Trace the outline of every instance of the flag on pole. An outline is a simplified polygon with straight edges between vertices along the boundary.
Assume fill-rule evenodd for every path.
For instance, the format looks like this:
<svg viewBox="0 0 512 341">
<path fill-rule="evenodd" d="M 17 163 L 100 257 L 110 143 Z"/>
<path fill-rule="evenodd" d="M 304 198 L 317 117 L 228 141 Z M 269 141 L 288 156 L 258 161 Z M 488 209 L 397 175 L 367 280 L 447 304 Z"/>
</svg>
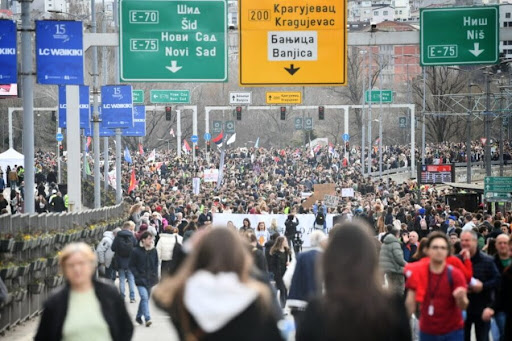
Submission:
<svg viewBox="0 0 512 341">
<path fill-rule="evenodd" d="M 374 143 L 374 145 L 379 145 L 380 139 L 380 137 L 376 138 L 376 139 Z"/>
<path fill-rule="evenodd" d="M 223 141 L 223 136 L 224 138 L 223 132 L 223 130 L 219 135 L 212 139 L 212 143 L 213 142 L 218 145 L 222 143 Z"/>
<path fill-rule="evenodd" d="M 141 156 L 145 154 L 144 153 L 143 147 L 141 143 L 139 143 L 139 153 Z"/>
<path fill-rule="evenodd" d="M 135 169 L 132 169 L 130 181 L 128 190 L 128 194 L 129 194 L 135 189 L 136 185 Z"/>
<path fill-rule="evenodd" d="M 171 128 L 170 133 L 171 136 L 175 137 L 175 134 L 173 128 Z"/>
<path fill-rule="evenodd" d="M 154 162 L 156 158 L 156 152 L 154 148 L 151 153 L 149 155 L 147 160 L 145 161 L 150 162 Z"/>
<path fill-rule="evenodd" d="M 86 176 L 87 175 L 91 175 L 90 165 L 89 164 L 88 160 L 86 160 L 85 167 Z"/>
<path fill-rule="evenodd" d="M 254 148 L 259 148 L 259 144 L 260 138 L 258 137 L 256 142 L 254 146 Z"/>
<path fill-rule="evenodd" d="M 236 140 L 236 133 L 234 134 L 228 139 L 227 144 L 228 145 L 229 145 L 235 142 Z"/>
<path fill-rule="evenodd" d="M 183 140 L 182 150 L 186 153 L 188 154 L 192 149 L 191 148 L 186 139 Z"/>
<path fill-rule="evenodd" d="M 124 152 L 124 157 L 125 161 L 129 163 L 130 164 L 132 164 L 132 159 L 130 153 L 130 152 L 127 146 L 126 145 Z"/>
<path fill-rule="evenodd" d="M 90 148 L 90 146 L 92 142 L 92 137 L 88 136 L 90 137 L 87 137 L 86 150 L 86 152 L 88 152 Z"/>
</svg>

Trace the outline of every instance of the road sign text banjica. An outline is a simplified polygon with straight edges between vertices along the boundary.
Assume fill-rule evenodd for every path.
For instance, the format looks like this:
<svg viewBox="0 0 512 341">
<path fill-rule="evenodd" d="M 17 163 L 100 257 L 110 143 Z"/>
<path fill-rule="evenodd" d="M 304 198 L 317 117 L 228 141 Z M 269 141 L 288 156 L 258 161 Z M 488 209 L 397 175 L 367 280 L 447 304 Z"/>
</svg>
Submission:
<svg viewBox="0 0 512 341">
<path fill-rule="evenodd" d="M 128 82 L 134 81 L 205 82 L 222 82 L 227 80 L 227 39 L 226 0 L 197 0 L 193 1 L 171 0 L 122 0 L 120 7 L 120 75 L 121 81 Z"/>
</svg>

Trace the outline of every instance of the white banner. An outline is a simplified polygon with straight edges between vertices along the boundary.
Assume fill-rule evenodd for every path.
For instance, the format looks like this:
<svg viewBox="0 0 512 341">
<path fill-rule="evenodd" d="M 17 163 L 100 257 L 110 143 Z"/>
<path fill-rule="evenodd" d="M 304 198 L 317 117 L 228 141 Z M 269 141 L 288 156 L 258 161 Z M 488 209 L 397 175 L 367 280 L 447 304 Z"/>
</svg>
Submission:
<svg viewBox="0 0 512 341">
<path fill-rule="evenodd" d="M 193 178 L 193 192 L 196 196 L 197 195 L 200 193 L 200 178 Z"/>
<path fill-rule="evenodd" d="M 232 221 L 235 226 L 239 229 L 243 224 L 243 219 L 248 218 L 251 223 L 251 227 L 255 229 L 259 222 L 265 222 L 265 226 L 269 229 L 272 219 L 276 219 L 279 229 L 281 229 L 284 235 L 285 227 L 284 223 L 289 215 L 283 214 L 262 215 L 256 214 L 235 214 L 213 213 L 213 226 L 226 226 L 228 221 Z M 303 247 L 310 247 L 309 235 L 314 231 L 315 214 L 299 214 L 295 216 L 299 219 L 298 230 L 302 229 L 303 233 L 302 238 L 304 242 Z M 334 214 L 327 214 L 326 221 L 328 230 L 332 227 Z"/>
<path fill-rule="evenodd" d="M 217 169 L 205 169 L 203 173 L 203 178 L 204 182 L 217 182 L 219 170 Z"/>
</svg>

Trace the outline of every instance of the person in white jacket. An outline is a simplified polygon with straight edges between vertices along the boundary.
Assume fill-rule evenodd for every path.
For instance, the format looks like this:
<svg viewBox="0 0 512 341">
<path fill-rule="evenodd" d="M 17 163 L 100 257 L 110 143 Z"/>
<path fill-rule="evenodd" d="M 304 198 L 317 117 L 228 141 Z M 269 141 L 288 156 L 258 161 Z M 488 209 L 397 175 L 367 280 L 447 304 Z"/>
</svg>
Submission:
<svg viewBox="0 0 512 341">
<path fill-rule="evenodd" d="M 104 232 L 103 238 L 97 246 L 96 251 L 98 259 L 98 271 L 100 276 L 108 279 L 115 280 L 116 273 L 112 266 L 112 262 L 114 255 L 114 253 L 111 248 L 113 242 L 116 234 L 122 229 L 117 228 L 112 231 L 108 231 Z"/>
<path fill-rule="evenodd" d="M 161 263 L 161 275 L 163 276 L 170 273 L 170 269 L 172 265 L 172 257 L 174 248 L 177 242 L 181 245 L 183 241 L 183 237 L 178 234 L 179 230 L 175 227 L 168 225 L 162 234 L 160 234 L 160 238 L 156 248 L 158 254 L 158 258 Z"/>
</svg>

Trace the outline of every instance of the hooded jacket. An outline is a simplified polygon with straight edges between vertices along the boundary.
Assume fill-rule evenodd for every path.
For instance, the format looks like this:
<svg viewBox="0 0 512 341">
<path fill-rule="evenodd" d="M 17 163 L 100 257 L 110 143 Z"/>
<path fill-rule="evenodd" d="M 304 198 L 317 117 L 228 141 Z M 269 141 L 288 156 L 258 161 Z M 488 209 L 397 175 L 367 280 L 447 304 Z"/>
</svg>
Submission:
<svg viewBox="0 0 512 341">
<path fill-rule="evenodd" d="M 270 307 L 266 309 L 262 304 L 257 290 L 241 282 L 235 273 L 223 273 L 213 274 L 204 270 L 198 270 L 186 282 L 183 297 L 184 313 L 175 302 L 170 309 L 171 319 L 183 341 L 185 335 L 191 332 L 197 335 L 201 335 L 200 340 L 207 340 L 282 341 L 276 320 Z"/>
<path fill-rule="evenodd" d="M 104 264 L 108 269 L 112 262 L 113 256 L 114 258 L 114 253 L 111 248 L 114 240 L 114 235 L 112 231 L 106 231 L 103 236 L 103 238 L 98 245 L 96 250 L 98 258 L 98 264 Z"/>
<path fill-rule="evenodd" d="M 382 246 L 380 252 L 379 262 L 381 270 L 385 273 L 389 272 L 402 274 L 404 267 L 406 264 L 400 242 L 393 234 L 389 234 L 384 238 Z"/>
<path fill-rule="evenodd" d="M 133 273 L 135 280 L 135 284 L 138 286 L 143 286 L 147 288 L 153 287 L 158 281 L 158 257 L 156 249 L 153 246 L 151 249 L 147 250 L 142 246 L 142 242 L 140 242 L 138 247 L 134 248 L 131 254 L 129 262 L 129 270 Z"/>
<path fill-rule="evenodd" d="M 129 238 L 132 240 L 134 248 L 137 244 L 137 240 L 133 234 L 130 230 L 122 230 L 117 233 L 117 234 L 112 244 L 111 248 L 114 253 L 115 253 L 115 257 L 117 265 L 117 269 L 128 270 L 129 268 L 129 262 L 130 258 L 128 257 L 122 257 L 118 254 L 116 253 L 117 249 L 119 243 L 121 238 Z M 133 254 L 133 249 L 132 252 Z"/>
<path fill-rule="evenodd" d="M 180 244 L 182 244 L 183 238 L 177 234 L 161 233 L 159 241 L 156 247 L 158 254 L 158 258 L 163 261 L 168 261 L 172 260 L 173 251 L 176 241 Z"/>
</svg>

